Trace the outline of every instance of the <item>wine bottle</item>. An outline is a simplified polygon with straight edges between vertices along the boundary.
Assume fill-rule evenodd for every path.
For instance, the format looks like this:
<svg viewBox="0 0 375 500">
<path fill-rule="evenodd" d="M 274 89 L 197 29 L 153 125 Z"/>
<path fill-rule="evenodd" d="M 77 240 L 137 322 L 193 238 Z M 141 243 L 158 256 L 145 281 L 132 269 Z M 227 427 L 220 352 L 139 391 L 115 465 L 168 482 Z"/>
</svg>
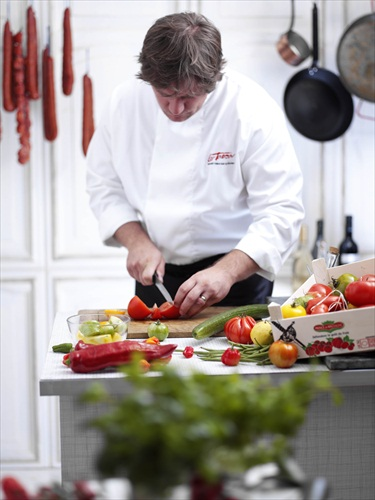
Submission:
<svg viewBox="0 0 375 500">
<path fill-rule="evenodd" d="M 352 233 L 353 225 L 353 220 L 352 216 L 346 216 L 345 221 L 345 236 L 339 247 L 339 254 L 340 252 L 339 261 L 339 265 L 351 263 L 359 259 L 358 247 L 356 242 L 354 241 Z"/>
<path fill-rule="evenodd" d="M 324 239 L 324 223 L 322 219 L 321 219 L 317 221 L 317 230 L 316 237 L 312 250 L 312 255 L 313 259 L 324 258 L 326 258 L 327 250 L 327 245 L 325 240 Z"/>
<path fill-rule="evenodd" d="M 312 260 L 312 256 L 310 250 L 308 246 L 308 228 L 306 224 L 303 224 L 301 227 L 298 247 L 293 257 L 292 276 L 292 287 L 294 292 L 309 278 L 312 273 L 312 268 L 311 264 Z"/>
</svg>

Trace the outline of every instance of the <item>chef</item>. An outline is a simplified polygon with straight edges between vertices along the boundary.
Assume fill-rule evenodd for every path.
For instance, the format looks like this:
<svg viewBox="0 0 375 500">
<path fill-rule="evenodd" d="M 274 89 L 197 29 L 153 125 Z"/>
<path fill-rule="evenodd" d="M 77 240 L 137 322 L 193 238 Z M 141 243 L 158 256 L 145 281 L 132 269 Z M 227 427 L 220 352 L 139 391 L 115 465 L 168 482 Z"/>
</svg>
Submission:
<svg viewBox="0 0 375 500">
<path fill-rule="evenodd" d="M 121 246 L 127 248 L 127 271 L 136 281 L 135 293 L 149 306 L 164 301 L 157 288 L 152 285 L 155 272 L 163 281 L 183 315 L 191 317 L 210 305 L 233 306 L 255 303 L 265 303 L 267 296 L 271 295 L 275 277 L 292 250 L 297 239 L 304 214 L 301 198 L 302 176 L 281 109 L 259 85 L 244 75 L 225 69 L 220 31 L 204 16 L 193 13 L 177 13 L 160 18 L 147 32 L 139 58 L 140 70 L 137 77 L 120 85 L 113 93 L 93 137 L 88 150 L 87 188 L 91 207 L 98 220 L 101 237 L 106 245 Z"/>
</svg>

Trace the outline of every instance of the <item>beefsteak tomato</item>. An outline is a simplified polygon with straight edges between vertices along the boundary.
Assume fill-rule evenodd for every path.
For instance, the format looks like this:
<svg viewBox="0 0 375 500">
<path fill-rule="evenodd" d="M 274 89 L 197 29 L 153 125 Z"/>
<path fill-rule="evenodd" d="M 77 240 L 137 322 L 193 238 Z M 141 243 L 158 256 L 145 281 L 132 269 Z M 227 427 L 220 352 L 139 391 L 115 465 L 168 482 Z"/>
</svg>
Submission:
<svg viewBox="0 0 375 500">
<path fill-rule="evenodd" d="M 253 344 L 250 334 L 252 329 L 256 323 L 256 320 L 250 316 L 237 316 L 227 321 L 224 326 L 224 332 L 228 340 L 238 343 L 245 344 Z"/>
</svg>

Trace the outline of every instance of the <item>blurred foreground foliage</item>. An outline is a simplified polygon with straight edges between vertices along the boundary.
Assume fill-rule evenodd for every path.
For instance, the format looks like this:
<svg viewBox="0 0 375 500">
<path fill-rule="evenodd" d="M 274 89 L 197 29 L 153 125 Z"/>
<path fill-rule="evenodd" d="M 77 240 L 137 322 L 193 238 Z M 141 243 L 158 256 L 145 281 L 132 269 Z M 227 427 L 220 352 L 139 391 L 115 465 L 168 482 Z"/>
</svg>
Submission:
<svg viewBox="0 0 375 500">
<path fill-rule="evenodd" d="M 274 386 L 267 376 L 249 378 L 236 374 L 215 376 L 196 373 L 187 376 L 179 374 L 169 366 L 161 366 L 158 373 L 145 374 L 136 362 L 122 370 L 126 376 L 124 380 L 132 388 L 126 396 L 112 397 L 101 385 L 94 383 L 81 399 L 86 403 L 101 403 L 105 408 L 104 414 L 91 421 L 88 425 L 98 429 L 104 439 L 104 445 L 97 459 L 97 469 L 104 477 L 126 477 L 135 485 L 146 486 L 154 491 L 161 492 L 172 486 L 189 482 L 196 474 L 208 481 L 215 481 L 228 474 L 240 474 L 253 466 L 271 462 L 281 463 L 292 454 L 288 440 L 295 435 L 303 424 L 310 402 L 321 393 L 330 393 L 335 403 L 340 403 L 341 393 L 331 385 L 329 373 L 313 371 L 295 375 L 285 382 Z"/>
</svg>

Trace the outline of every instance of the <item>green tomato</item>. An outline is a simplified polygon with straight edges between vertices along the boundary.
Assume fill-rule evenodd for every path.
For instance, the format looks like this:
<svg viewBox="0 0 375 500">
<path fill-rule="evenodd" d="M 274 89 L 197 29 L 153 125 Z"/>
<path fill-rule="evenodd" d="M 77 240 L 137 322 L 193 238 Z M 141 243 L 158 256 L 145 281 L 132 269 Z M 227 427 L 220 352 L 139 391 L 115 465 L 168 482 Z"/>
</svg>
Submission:
<svg viewBox="0 0 375 500">
<path fill-rule="evenodd" d="M 345 273 L 336 278 L 332 278 L 332 283 L 335 291 L 336 290 L 337 290 L 343 294 L 345 293 L 345 290 L 348 284 L 358 280 L 358 278 L 354 275 L 350 273 Z"/>
<path fill-rule="evenodd" d="M 155 337 L 159 340 L 161 341 L 165 340 L 168 336 L 169 332 L 169 330 L 168 326 L 160 322 L 160 320 L 157 320 L 157 321 L 150 324 L 147 329 L 148 337 Z"/>
</svg>

